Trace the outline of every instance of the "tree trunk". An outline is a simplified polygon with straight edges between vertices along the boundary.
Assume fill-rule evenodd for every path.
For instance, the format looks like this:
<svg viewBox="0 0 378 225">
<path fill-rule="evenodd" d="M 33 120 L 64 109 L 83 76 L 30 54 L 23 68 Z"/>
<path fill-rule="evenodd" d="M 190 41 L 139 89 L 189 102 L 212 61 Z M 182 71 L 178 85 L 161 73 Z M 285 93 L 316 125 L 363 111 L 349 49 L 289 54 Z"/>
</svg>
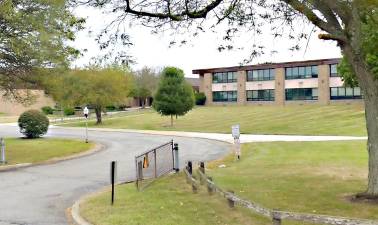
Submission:
<svg viewBox="0 0 378 225">
<path fill-rule="evenodd" d="M 145 107 L 145 98 L 141 98 L 142 109 L 146 108 Z"/>
<path fill-rule="evenodd" d="M 365 97 L 365 110 L 368 135 L 368 142 L 367 147 L 369 158 L 368 187 L 366 193 L 368 196 L 366 197 L 378 197 L 378 96 L 375 92 L 374 96 L 373 94 L 369 97 Z M 378 89 L 378 85 L 376 88 Z"/>
<path fill-rule="evenodd" d="M 173 125 L 173 115 L 171 115 L 171 128 Z"/>
<path fill-rule="evenodd" d="M 97 118 L 96 124 L 101 124 L 102 122 L 102 116 L 101 111 L 102 113 L 102 108 L 101 106 L 97 106 L 96 108 L 95 106 L 96 120 Z"/>
<path fill-rule="evenodd" d="M 374 78 L 374 76 L 372 72 L 368 70 L 368 68 L 360 54 L 355 54 L 350 46 L 343 49 L 343 52 L 347 57 L 358 79 L 359 85 L 364 96 L 366 124 L 368 137 L 367 146 L 368 155 L 369 159 L 368 164 L 368 186 L 366 192 L 361 194 L 357 195 L 357 197 L 369 198 L 378 198 L 378 80 Z"/>
</svg>

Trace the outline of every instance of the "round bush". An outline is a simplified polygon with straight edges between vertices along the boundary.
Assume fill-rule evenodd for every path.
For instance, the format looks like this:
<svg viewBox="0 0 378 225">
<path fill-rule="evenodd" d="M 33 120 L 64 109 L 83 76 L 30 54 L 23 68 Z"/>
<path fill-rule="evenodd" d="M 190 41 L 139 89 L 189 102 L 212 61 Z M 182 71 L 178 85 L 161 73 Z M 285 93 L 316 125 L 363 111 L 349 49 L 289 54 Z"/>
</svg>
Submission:
<svg viewBox="0 0 378 225">
<path fill-rule="evenodd" d="M 49 121 L 47 117 L 41 112 L 37 110 L 29 110 L 21 114 L 18 120 L 18 124 L 20 128 L 20 132 L 26 136 L 28 138 L 37 138 L 47 133 L 49 124 Z"/>
<path fill-rule="evenodd" d="M 196 105 L 204 105 L 206 101 L 206 97 L 204 93 L 200 92 L 199 93 L 195 93 L 195 97 Z"/>
</svg>

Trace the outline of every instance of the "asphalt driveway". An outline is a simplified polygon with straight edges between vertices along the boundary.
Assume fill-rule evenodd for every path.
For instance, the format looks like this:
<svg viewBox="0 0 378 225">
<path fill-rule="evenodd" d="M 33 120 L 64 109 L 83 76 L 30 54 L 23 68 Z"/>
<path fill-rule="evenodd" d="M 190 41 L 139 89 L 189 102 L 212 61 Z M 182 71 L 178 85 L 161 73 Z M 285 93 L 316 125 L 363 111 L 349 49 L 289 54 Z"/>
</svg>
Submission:
<svg viewBox="0 0 378 225">
<path fill-rule="evenodd" d="M 62 162 L 55 164 L 38 166 L 7 172 L 0 172 L 0 225 L 15 225 L 19 224 L 36 225 L 54 225 L 67 224 L 65 210 L 69 207 L 81 196 L 109 185 L 110 180 L 109 173 L 110 161 L 118 160 L 118 181 L 127 181 L 135 179 L 135 169 L 134 156 L 153 147 L 169 141 L 172 139 L 179 144 L 180 163 L 189 160 L 211 160 L 219 158 L 227 154 L 230 149 L 228 144 L 221 142 L 203 139 L 193 138 L 117 132 L 90 131 L 90 140 L 101 143 L 107 147 L 104 151 L 85 157 Z M 84 130 L 59 128 L 51 128 L 46 137 L 79 138 L 83 140 Z M 0 125 L 0 136 L 13 137 L 20 136 L 17 126 Z"/>
</svg>

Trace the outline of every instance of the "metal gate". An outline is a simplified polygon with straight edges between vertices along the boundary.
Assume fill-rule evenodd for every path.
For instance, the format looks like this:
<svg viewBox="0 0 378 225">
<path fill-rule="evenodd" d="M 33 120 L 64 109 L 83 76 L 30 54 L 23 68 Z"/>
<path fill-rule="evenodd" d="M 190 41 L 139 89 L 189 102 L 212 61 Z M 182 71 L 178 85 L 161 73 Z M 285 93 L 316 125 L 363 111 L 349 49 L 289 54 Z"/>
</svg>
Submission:
<svg viewBox="0 0 378 225">
<path fill-rule="evenodd" d="M 174 145 L 173 140 L 169 142 L 157 147 L 143 153 L 135 157 L 136 169 L 136 184 L 138 190 L 142 190 L 152 183 L 155 179 L 172 171 L 175 169 L 174 153 Z"/>
</svg>

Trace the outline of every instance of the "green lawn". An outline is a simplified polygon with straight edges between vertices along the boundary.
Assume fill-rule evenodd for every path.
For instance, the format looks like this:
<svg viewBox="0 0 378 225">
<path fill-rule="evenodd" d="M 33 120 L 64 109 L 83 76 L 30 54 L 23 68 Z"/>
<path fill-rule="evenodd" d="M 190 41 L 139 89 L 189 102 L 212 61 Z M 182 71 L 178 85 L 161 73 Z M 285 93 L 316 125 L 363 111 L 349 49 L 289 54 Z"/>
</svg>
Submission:
<svg viewBox="0 0 378 225">
<path fill-rule="evenodd" d="M 245 225 L 250 224 L 272 224 L 269 220 L 250 213 L 244 209 L 229 209 L 225 200 L 216 195 L 210 196 L 203 190 L 196 194 L 192 194 L 190 186 L 186 183 L 184 174 L 180 173 L 169 177 L 165 177 L 157 181 L 142 192 L 138 192 L 134 184 L 121 185 L 116 188 L 116 200 L 114 206 L 110 206 L 110 191 L 105 192 L 98 196 L 92 198 L 80 205 L 80 211 L 82 216 L 95 225 L 160 225 L 173 225 L 177 224 L 184 225 L 237 224 Z"/>
<path fill-rule="evenodd" d="M 0 115 L 0 123 L 10 123 L 17 122 L 18 118 L 18 116 L 8 116 Z"/>
<path fill-rule="evenodd" d="M 78 153 L 88 150 L 94 146 L 93 142 L 88 144 L 83 141 L 79 140 L 57 139 L 44 138 L 34 139 L 10 138 L 5 140 L 6 144 L 6 159 L 9 165 L 21 163 L 36 163 L 41 162 L 57 157 L 62 157 L 67 156 Z"/>
<path fill-rule="evenodd" d="M 170 121 L 169 117 L 163 117 L 151 110 L 147 110 L 119 118 L 104 119 L 103 125 L 95 126 L 94 121 L 90 122 L 90 126 L 113 128 L 160 130 L 169 130 L 188 131 L 209 132 L 230 133 L 231 125 L 238 123 L 241 124 L 241 133 L 266 134 L 291 134 L 314 135 L 356 135 L 361 136 L 366 135 L 364 109 L 362 104 L 336 104 L 328 106 L 308 105 L 286 105 L 285 107 L 277 106 L 226 106 L 198 107 L 194 109 L 185 116 L 181 117 L 174 121 L 174 126 L 170 127 Z M 64 126 L 84 126 L 83 122 L 77 123 L 67 124 Z"/>
<path fill-rule="evenodd" d="M 364 191 L 367 184 L 367 160 L 366 141 L 347 141 L 345 142 L 300 142 L 294 143 L 290 142 L 262 143 L 247 144 L 243 145 L 242 161 L 235 162 L 232 156 L 210 165 L 208 172 L 220 186 L 233 191 L 244 198 L 254 201 L 270 208 L 299 212 L 326 214 L 341 216 L 378 219 L 378 204 L 350 202 L 347 198 L 355 194 Z M 225 164 L 226 168 L 218 168 L 218 164 Z"/>
<path fill-rule="evenodd" d="M 378 219 L 378 204 L 355 202 L 350 201 L 350 196 L 363 191 L 366 187 L 367 167 L 367 155 L 364 141 L 347 141 L 345 142 L 298 142 L 256 143 L 243 145 L 243 152 L 241 161 L 234 161 L 233 154 L 221 160 L 207 164 L 207 172 L 219 186 L 226 190 L 233 190 L 238 195 L 245 199 L 253 201 L 269 208 L 299 212 L 372 219 Z M 272 224 L 269 220 L 240 207 L 230 210 L 225 200 L 218 195 L 208 196 L 205 186 L 201 186 L 199 193 L 192 194 L 191 188 L 185 181 L 184 174 L 180 174 L 162 178 L 153 184 L 143 192 L 137 192 L 134 184 L 130 184 L 118 186 L 116 190 L 116 204 L 111 208 L 109 190 L 95 197 L 91 198 L 81 206 L 81 212 L 83 216 L 95 225 L 138 224 Z M 300 222 L 284 221 L 283 225 L 304 224 Z M 227 166 L 224 168 L 218 168 L 222 164 Z"/>
</svg>

